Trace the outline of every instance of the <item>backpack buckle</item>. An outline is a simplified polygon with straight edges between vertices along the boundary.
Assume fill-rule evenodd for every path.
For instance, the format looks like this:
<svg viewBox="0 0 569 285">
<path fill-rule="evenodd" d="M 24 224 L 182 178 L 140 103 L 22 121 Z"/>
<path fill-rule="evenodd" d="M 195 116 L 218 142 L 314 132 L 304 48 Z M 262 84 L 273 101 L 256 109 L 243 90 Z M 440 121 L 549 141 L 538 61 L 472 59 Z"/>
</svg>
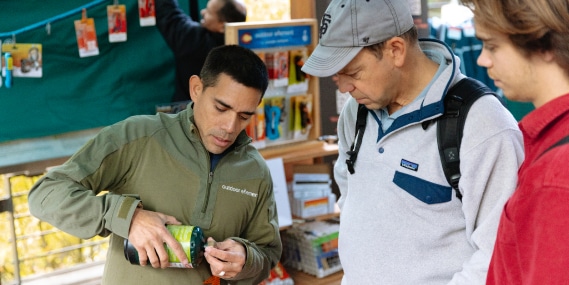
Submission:
<svg viewBox="0 0 569 285">
<path fill-rule="evenodd" d="M 451 95 L 450 100 L 447 101 L 446 109 L 446 113 L 448 117 L 458 117 L 460 114 L 460 108 L 464 101 L 460 96 L 455 95 Z"/>
<path fill-rule="evenodd" d="M 348 171 L 351 173 L 349 174 L 353 174 L 355 173 L 354 166 L 354 161 L 350 158 L 351 159 L 346 159 L 346 163 L 348 168 Z"/>
</svg>

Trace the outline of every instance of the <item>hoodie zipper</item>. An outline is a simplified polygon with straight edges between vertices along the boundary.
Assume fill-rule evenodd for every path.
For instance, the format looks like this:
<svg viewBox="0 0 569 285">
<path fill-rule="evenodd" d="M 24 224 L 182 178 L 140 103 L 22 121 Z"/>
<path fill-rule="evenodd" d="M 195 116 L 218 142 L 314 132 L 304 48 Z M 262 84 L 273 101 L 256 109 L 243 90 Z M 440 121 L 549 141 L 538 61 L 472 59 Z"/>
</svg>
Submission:
<svg viewBox="0 0 569 285">
<path fill-rule="evenodd" d="M 202 208 L 202 213 L 206 213 L 207 206 L 208 206 L 211 189 L 211 185 L 213 180 L 213 171 L 210 171 L 208 175 L 208 178 L 206 191 L 206 195 L 203 207 Z"/>
<path fill-rule="evenodd" d="M 207 184 L 206 191 L 206 195 L 205 200 L 201 211 L 204 215 L 206 213 L 207 207 L 209 203 L 209 200 L 211 191 L 211 187 L 213 180 L 214 172 L 215 170 L 222 162 L 226 157 L 230 153 L 227 153 L 220 159 L 212 171 L 209 171 Z M 208 158 L 208 169 L 211 168 L 211 158 L 209 153 L 205 147 L 204 145 L 204 149 Z M 233 151 L 237 150 L 240 147 L 235 147 Z"/>
</svg>

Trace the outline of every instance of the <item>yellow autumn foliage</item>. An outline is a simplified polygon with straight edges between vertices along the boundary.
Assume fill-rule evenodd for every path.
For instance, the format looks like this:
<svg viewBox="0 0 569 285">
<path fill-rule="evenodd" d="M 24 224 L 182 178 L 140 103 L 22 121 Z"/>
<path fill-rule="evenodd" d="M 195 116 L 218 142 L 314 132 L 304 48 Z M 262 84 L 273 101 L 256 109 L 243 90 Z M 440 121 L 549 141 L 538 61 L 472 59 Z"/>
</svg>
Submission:
<svg viewBox="0 0 569 285">
<path fill-rule="evenodd" d="M 40 176 L 29 177 L 21 175 L 17 176 L 8 176 L 0 175 L 0 199 L 8 198 L 10 187 L 13 204 L 13 215 L 7 212 L 0 213 L 0 236 L 0 275 L 2 284 L 16 279 L 15 272 L 14 244 L 12 238 L 12 219 L 16 236 L 17 251 L 19 262 L 20 277 L 35 275 L 94 261 L 104 260 L 108 246 L 107 238 L 97 237 L 87 240 L 83 240 L 63 232 L 48 224 L 37 219 L 29 214 L 27 195 L 33 184 L 38 180 Z"/>
</svg>

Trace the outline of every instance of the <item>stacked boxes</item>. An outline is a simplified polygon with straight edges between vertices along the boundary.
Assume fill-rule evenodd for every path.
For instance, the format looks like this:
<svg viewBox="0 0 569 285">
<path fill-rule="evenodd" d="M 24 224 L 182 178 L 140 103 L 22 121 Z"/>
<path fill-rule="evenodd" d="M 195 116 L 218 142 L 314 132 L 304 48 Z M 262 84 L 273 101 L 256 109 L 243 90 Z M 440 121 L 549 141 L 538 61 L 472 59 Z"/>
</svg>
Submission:
<svg viewBox="0 0 569 285">
<path fill-rule="evenodd" d="M 332 192 L 330 174 L 325 172 L 317 173 L 293 173 L 293 180 L 289 187 L 289 193 L 293 215 L 302 218 L 306 218 L 333 213 L 336 200 L 336 196 Z"/>
<path fill-rule="evenodd" d="M 338 236 L 339 224 L 320 221 L 316 221 L 303 224 L 289 229 L 282 235 L 284 248 L 283 253 L 285 265 L 289 266 L 315 276 L 321 278 L 342 270 L 338 254 Z"/>
</svg>

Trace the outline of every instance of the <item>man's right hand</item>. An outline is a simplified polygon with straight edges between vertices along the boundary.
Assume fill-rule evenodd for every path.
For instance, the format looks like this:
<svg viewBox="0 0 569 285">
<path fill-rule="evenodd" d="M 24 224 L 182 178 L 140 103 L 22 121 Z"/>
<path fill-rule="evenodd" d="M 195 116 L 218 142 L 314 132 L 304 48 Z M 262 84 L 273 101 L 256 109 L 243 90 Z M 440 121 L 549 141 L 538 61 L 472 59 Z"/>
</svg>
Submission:
<svg viewBox="0 0 569 285">
<path fill-rule="evenodd" d="M 183 265 L 187 268 L 191 268 L 187 257 L 181 245 L 171 234 L 166 227 L 166 224 L 180 225 L 181 223 L 174 217 L 160 213 L 137 208 L 133 216 L 131 223 L 128 237 L 129 241 L 135 248 L 138 252 L 139 260 L 141 266 L 145 266 L 149 261 L 153 268 L 167 268 L 169 265 L 169 258 L 163 243 L 166 243 L 174 252 Z"/>
</svg>

